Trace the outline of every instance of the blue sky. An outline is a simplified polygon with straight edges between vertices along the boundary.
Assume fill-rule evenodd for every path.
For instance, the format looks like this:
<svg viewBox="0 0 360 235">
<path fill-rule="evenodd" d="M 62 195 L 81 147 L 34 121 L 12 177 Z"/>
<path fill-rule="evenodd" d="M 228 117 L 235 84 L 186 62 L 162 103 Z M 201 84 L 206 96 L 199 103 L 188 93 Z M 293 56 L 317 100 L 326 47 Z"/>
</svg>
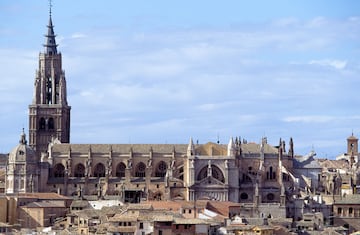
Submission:
<svg viewBox="0 0 360 235">
<path fill-rule="evenodd" d="M 53 21 L 68 85 L 68 102 L 72 106 L 71 143 L 188 143 L 190 137 L 203 143 L 219 139 L 221 143 L 228 143 L 230 137 L 240 136 L 250 142 L 258 142 L 265 135 L 270 144 L 277 145 L 281 137 L 287 142 L 293 136 L 296 154 L 305 154 L 314 149 L 320 157 L 332 158 L 346 150 L 346 139 L 353 131 L 355 136 L 360 136 L 360 97 L 358 92 L 360 85 L 360 28 L 359 1 L 143 1 L 116 1 L 54 0 L 53 5 Z M 17 143 L 23 126 L 28 132 L 28 107 L 32 98 L 34 79 L 48 21 L 48 0 L 1 0 L 0 5 L 0 62 L 1 66 L 0 97 L 0 152 L 9 152 Z"/>
</svg>

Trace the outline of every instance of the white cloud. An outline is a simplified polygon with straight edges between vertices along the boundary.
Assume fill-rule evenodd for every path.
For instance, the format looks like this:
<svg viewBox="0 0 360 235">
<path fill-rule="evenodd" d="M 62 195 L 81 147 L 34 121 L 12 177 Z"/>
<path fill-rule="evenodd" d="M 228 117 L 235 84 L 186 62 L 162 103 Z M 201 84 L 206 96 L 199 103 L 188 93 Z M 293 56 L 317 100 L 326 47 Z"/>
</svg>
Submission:
<svg viewBox="0 0 360 235">
<path fill-rule="evenodd" d="M 307 116 L 293 116 L 285 117 L 283 120 L 283 121 L 288 122 L 294 122 L 311 123 L 324 123 L 329 122 L 335 119 L 335 117 L 329 116 L 314 115 L 311 115 Z"/>
<path fill-rule="evenodd" d="M 80 33 L 73 33 L 71 36 L 71 38 L 75 39 L 86 38 L 87 37 L 86 34 Z"/>
<path fill-rule="evenodd" d="M 308 63 L 311 65 L 318 65 L 322 66 L 331 67 L 340 70 L 345 69 L 346 65 L 347 65 L 347 61 L 341 60 L 334 60 L 328 59 L 324 59 L 322 60 L 312 60 Z"/>
</svg>

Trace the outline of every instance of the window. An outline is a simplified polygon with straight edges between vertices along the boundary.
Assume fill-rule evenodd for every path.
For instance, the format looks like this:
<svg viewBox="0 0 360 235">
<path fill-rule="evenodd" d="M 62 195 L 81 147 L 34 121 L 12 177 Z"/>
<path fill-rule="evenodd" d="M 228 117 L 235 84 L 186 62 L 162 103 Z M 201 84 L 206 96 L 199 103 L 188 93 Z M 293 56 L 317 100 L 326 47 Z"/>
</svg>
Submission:
<svg viewBox="0 0 360 235">
<path fill-rule="evenodd" d="M 338 208 L 337 212 L 338 210 L 338 215 L 341 215 L 342 213 L 342 208 Z"/>
<path fill-rule="evenodd" d="M 276 178 L 276 172 L 274 171 L 272 166 L 270 166 L 269 171 L 267 171 L 266 175 L 267 173 L 267 179 L 270 180 L 275 180 Z"/>
<path fill-rule="evenodd" d="M 137 164 L 136 168 L 135 177 L 145 177 L 145 173 L 146 165 L 142 162 L 141 162 Z"/>
<path fill-rule="evenodd" d="M 125 171 L 126 167 L 124 163 L 122 163 L 122 162 L 118 164 L 116 168 L 116 177 L 125 177 Z"/>
<path fill-rule="evenodd" d="M 47 78 L 46 87 L 46 103 L 48 104 L 52 104 L 52 78 L 50 77 Z"/>
<path fill-rule="evenodd" d="M 143 224 L 144 223 L 140 222 L 139 227 L 139 229 L 143 229 Z"/>
<path fill-rule="evenodd" d="M 64 175 L 65 171 L 65 167 L 60 163 L 56 164 L 53 171 L 54 171 L 54 177 L 57 178 L 63 178 L 65 174 Z"/>
<path fill-rule="evenodd" d="M 49 118 L 48 121 L 48 129 L 50 130 L 54 130 L 55 129 L 54 126 L 54 119 L 53 118 Z"/>
<path fill-rule="evenodd" d="M 164 161 L 160 161 L 158 165 L 157 166 L 155 174 L 156 177 L 164 177 L 166 174 L 167 169 L 167 165 Z"/>
<path fill-rule="evenodd" d="M 45 130 L 46 123 L 45 118 L 41 117 L 43 118 L 40 118 L 39 123 L 39 130 Z"/>
<path fill-rule="evenodd" d="M 98 163 L 95 168 L 94 173 L 94 177 L 105 177 L 105 167 L 102 163 Z"/>
<path fill-rule="evenodd" d="M 82 164 L 80 163 L 76 165 L 74 175 L 76 177 L 85 177 L 85 166 Z"/>
<path fill-rule="evenodd" d="M 213 165 L 211 165 L 211 173 L 212 177 L 224 183 L 225 181 L 225 180 L 224 176 L 222 172 L 217 166 Z M 208 175 L 208 167 L 206 166 L 202 168 L 197 177 L 197 180 L 201 180 L 207 177 Z"/>
</svg>

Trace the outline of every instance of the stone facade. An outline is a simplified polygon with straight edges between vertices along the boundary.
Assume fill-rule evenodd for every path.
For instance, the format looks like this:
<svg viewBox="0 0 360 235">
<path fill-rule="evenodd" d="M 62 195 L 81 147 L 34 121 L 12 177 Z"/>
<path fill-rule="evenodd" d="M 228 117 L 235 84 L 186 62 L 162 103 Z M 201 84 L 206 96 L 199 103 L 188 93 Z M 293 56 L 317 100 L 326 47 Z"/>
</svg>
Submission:
<svg viewBox="0 0 360 235">
<path fill-rule="evenodd" d="M 41 175 L 47 180 L 42 182 L 39 191 L 48 191 L 59 192 L 65 195 L 76 195 L 80 189 L 85 195 L 119 195 L 127 202 L 138 202 L 143 199 L 150 200 L 165 200 L 174 199 L 193 200 L 206 199 L 223 201 L 269 203 L 282 203 L 285 187 L 290 189 L 293 184 L 291 177 L 283 171 L 292 167 L 292 156 L 284 152 L 279 152 L 281 148 L 277 148 L 269 145 L 264 138 L 261 144 L 245 143 L 231 139 L 228 145 L 223 145 L 212 143 L 202 144 L 194 144 L 192 140 L 187 144 L 160 144 L 156 145 L 142 144 L 70 144 L 54 143 L 50 144 L 47 154 L 42 159 Z"/>
</svg>

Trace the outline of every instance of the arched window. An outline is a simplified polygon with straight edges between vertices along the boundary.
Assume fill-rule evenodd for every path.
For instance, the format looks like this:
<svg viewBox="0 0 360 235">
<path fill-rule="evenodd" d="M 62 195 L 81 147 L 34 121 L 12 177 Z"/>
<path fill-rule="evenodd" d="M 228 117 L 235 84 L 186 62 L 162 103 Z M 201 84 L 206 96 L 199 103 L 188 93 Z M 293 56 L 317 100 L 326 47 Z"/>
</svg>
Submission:
<svg viewBox="0 0 360 235">
<path fill-rule="evenodd" d="M 77 164 L 74 170 L 74 176 L 77 177 L 85 177 L 85 166 L 83 164 L 79 163 L 80 164 Z"/>
<path fill-rule="evenodd" d="M 212 177 L 224 183 L 225 181 L 225 180 L 224 176 L 222 172 L 217 166 L 213 165 L 211 165 L 211 173 Z M 207 177 L 208 175 L 208 167 L 206 166 L 207 167 L 203 167 L 199 173 L 197 179 L 200 180 L 201 180 Z"/>
<path fill-rule="evenodd" d="M 135 169 L 136 169 L 135 173 L 135 177 L 145 177 L 145 172 L 146 166 L 143 162 L 139 162 L 141 163 L 138 163 Z"/>
<path fill-rule="evenodd" d="M 222 182 L 226 182 L 224 181 L 224 177 L 221 171 L 217 166 L 213 165 L 211 166 L 212 170 L 212 176 L 216 179 L 217 179 Z"/>
<path fill-rule="evenodd" d="M 45 130 L 46 123 L 45 118 L 41 117 L 43 118 L 40 118 L 39 123 L 39 130 Z"/>
<path fill-rule="evenodd" d="M 164 161 L 160 161 L 157 166 L 155 174 L 156 177 L 164 177 L 166 174 L 167 169 L 167 165 Z"/>
<path fill-rule="evenodd" d="M 276 179 L 276 175 L 275 171 L 274 171 L 272 166 L 270 166 L 269 169 L 266 174 L 267 174 L 267 179 L 270 180 L 275 180 Z"/>
<path fill-rule="evenodd" d="M 59 163 L 57 164 L 56 164 L 53 170 L 54 177 L 57 178 L 63 178 L 65 174 L 64 175 L 65 171 L 65 167 L 60 163 Z"/>
<path fill-rule="evenodd" d="M 124 163 L 122 163 L 122 162 L 118 164 L 116 168 L 116 177 L 125 177 L 125 171 L 126 167 Z"/>
<path fill-rule="evenodd" d="M 48 123 L 48 129 L 51 130 L 55 129 L 54 126 L 54 119 L 53 118 L 49 118 Z"/>
<path fill-rule="evenodd" d="M 105 167 L 102 163 L 98 163 L 95 167 L 94 172 L 94 177 L 105 177 Z"/>
</svg>

